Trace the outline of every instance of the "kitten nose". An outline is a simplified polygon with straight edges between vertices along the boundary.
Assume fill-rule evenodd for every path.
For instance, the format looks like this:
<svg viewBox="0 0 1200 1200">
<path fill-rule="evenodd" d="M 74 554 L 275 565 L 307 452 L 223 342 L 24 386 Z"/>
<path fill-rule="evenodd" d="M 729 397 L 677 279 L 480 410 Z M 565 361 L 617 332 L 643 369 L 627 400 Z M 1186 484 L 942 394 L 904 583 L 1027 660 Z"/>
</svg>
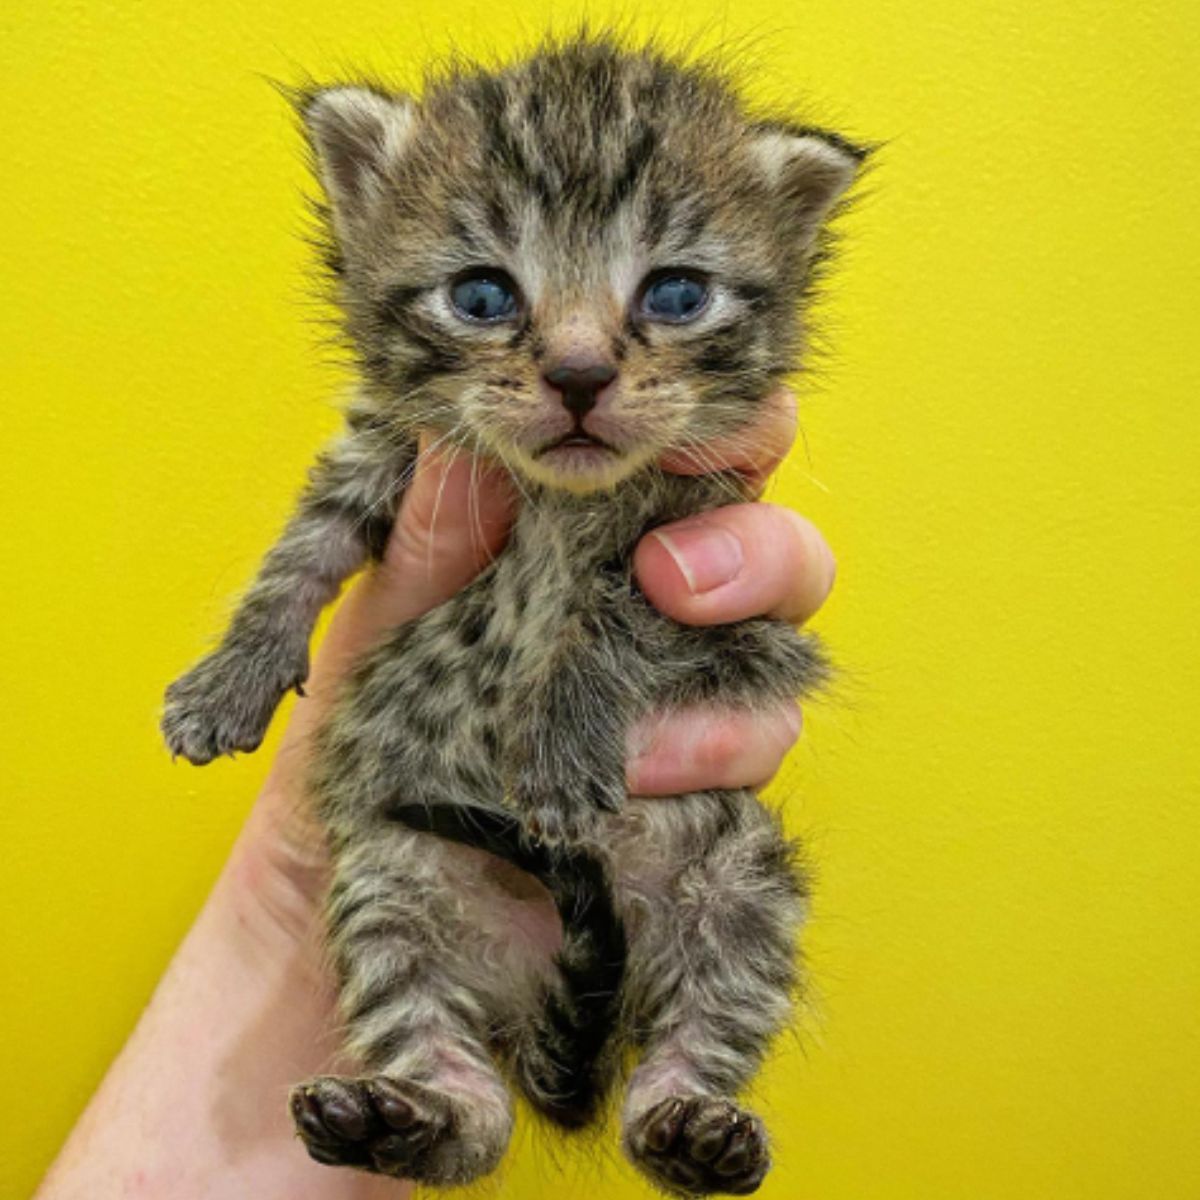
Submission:
<svg viewBox="0 0 1200 1200">
<path fill-rule="evenodd" d="M 545 382 L 561 394 L 562 403 L 575 418 L 582 418 L 595 407 L 601 391 L 617 377 L 617 369 L 608 363 L 598 362 L 581 365 L 577 363 L 566 362 L 544 373 Z"/>
</svg>

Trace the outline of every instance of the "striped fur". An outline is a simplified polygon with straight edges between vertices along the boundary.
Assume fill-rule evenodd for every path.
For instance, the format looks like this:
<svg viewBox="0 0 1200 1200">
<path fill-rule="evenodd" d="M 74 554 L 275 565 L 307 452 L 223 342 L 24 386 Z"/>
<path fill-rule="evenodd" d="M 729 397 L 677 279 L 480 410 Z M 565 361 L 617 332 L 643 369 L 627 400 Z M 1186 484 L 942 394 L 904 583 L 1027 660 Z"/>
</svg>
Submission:
<svg viewBox="0 0 1200 1200">
<path fill-rule="evenodd" d="M 604 861 L 580 847 L 549 848 L 528 838 L 520 821 L 511 816 L 468 806 L 397 805 L 388 810 L 388 816 L 409 828 L 487 852 L 537 878 L 548 888 L 563 928 L 562 945 L 554 957 L 555 974 L 550 979 L 544 1000 L 534 1010 L 529 1039 L 517 1058 L 524 1090 L 548 1117 L 568 1129 L 584 1126 L 596 1115 L 596 1106 L 605 1094 L 614 1065 L 610 1043 L 618 1023 L 625 973 L 626 949 L 623 920 L 614 907 L 611 884 Z"/>
<path fill-rule="evenodd" d="M 680 628 L 643 599 L 631 574 L 632 551 L 647 528 L 745 497 L 740 481 L 712 456 L 713 439 L 741 437 L 768 393 L 801 359 L 804 304 L 827 248 L 826 227 L 863 154 L 838 135 L 747 111 L 719 70 L 580 37 L 496 72 L 462 66 L 433 78 L 419 100 L 357 82 L 298 95 L 324 194 L 326 259 L 362 384 L 343 439 L 320 459 L 294 518 L 266 559 L 219 648 L 168 690 L 163 726 L 171 750 L 196 762 L 257 745 L 281 695 L 304 680 L 311 624 L 345 578 L 383 549 L 422 429 L 444 446 L 497 458 L 515 475 L 526 498 L 505 553 L 454 599 L 387 636 L 360 662 L 315 747 L 312 786 L 335 856 L 327 916 L 347 1041 L 364 1074 L 312 1080 L 292 1093 L 296 1126 L 314 1158 L 438 1184 L 460 1184 L 492 1170 L 504 1152 L 512 1122 L 506 1076 L 560 1126 L 579 1127 L 600 1116 L 626 1047 L 641 1048 L 622 1111 L 624 1149 L 654 1183 L 678 1195 L 753 1191 L 770 1165 L 763 1124 L 735 1100 L 788 1016 L 806 879 L 776 820 L 750 792 L 711 792 L 650 804 L 624 795 L 625 736 L 632 722 L 661 707 L 702 702 L 758 709 L 815 688 L 826 669 L 814 639 L 765 618 L 714 629 Z M 520 294 L 513 318 L 483 326 L 456 316 L 448 295 L 463 271 L 502 269 Z M 704 278 L 710 297 L 694 321 L 672 325 L 647 320 L 639 299 L 647 278 L 678 268 Z M 547 388 L 545 373 L 585 354 L 616 374 L 584 419 Z M 665 451 L 692 455 L 706 476 L 669 476 L 652 465 Z M 603 442 L 603 450 L 579 456 L 552 450 L 573 428 Z"/>
</svg>

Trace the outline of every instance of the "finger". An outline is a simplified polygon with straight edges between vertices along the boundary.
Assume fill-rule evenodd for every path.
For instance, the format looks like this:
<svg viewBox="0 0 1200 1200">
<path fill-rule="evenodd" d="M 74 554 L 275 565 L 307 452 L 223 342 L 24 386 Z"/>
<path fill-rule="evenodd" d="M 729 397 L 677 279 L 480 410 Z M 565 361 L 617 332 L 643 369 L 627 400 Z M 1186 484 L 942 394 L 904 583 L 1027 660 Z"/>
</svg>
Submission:
<svg viewBox="0 0 1200 1200">
<path fill-rule="evenodd" d="M 800 708 L 790 704 L 759 713 L 698 708 L 676 710 L 653 717 L 632 731 L 626 781 L 631 794 L 646 796 L 669 795 L 720 788 L 762 787 L 775 774 L 801 731 Z"/>
<path fill-rule="evenodd" d="M 496 557 L 506 541 L 515 509 L 514 491 L 508 473 L 498 466 L 459 450 L 429 450 L 427 435 L 422 438 L 417 468 L 399 511 L 382 563 L 396 611 L 408 620 L 453 596 Z"/>
<path fill-rule="evenodd" d="M 500 469 L 466 455 L 429 451 L 423 438 L 414 476 L 403 498 L 382 562 L 359 579 L 334 614 L 305 684 L 308 699 L 294 710 L 272 770 L 271 786 L 293 794 L 307 770 L 308 738 L 321 724 L 353 663 L 389 630 L 423 614 L 453 596 L 502 549 L 516 506 L 510 478 Z"/>
<path fill-rule="evenodd" d="M 670 452 L 659 461 L 664 470 L 677 474 L 707 474 L 715 470 L 732 469 L 746 477 L 754 491 L 759 491 L 787 453 L 795 439 L 797 424 L 795 395 L 788 389 L 781 387 L 772 392 L 764 402 L 762 411 L 753 423 L 733 434 L 717 439 L 693 451 L 687 450 Z"/>
<path fill-rule="evenodd" d="M 644 537 L 635 551 L 634 566 L 638 581 L 651 603 L 663 613 L 684 624 L 701 625 L 728 623 L 763 614 L 802 624 L 820 608 L 832 588 L 837 567 L 831 551 L 815 525 L 785 507 L 762 503 L 747 503 L 721 508 L 655 529 Z"/>
<path fill-rule="evenodd" d="M 364 575 L 339 607 L 324 638 L 310 681 L 315 690 L 329 692 L 356 656 L 379 639 L 383 632 L 423 614 L 453 596 L 495 557 L 504 546 L 515 510 L 515 495 L 510 478 L 501 468 L 466 454 L 425 450 L 423 443 L 416 471 L 402 502 L 382 561 Z"/>
</svg>

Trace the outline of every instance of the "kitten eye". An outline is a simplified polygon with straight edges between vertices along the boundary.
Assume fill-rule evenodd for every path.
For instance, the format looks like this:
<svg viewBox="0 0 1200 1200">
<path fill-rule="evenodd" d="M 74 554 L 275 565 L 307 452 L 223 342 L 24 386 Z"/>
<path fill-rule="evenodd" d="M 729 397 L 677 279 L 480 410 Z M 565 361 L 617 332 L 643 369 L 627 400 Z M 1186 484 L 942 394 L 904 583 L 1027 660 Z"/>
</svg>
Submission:
<svg viewBox="0 0 1200 1200">
<path fill-rule="evenodd" d="M 685 323 L 698 317 L 707 305 L 709 298 L 709 288 L 704 279 L 696 275 L 673 270 L 668 270 L 652 277 L 644 288 L 640 302 L 642 313 L 646 318 L 666 323 Z"/>
<path fill-rule="evenodd" d="M 518 308 L 516 285 L 506 273 L 498 269 L 488 268 L 472 271 L 459 277 L 451 284 L 450 295 L 452 304 L 459 316 L 473 322 L 492 323 L 510 319 L 516 315 Z"/>
</svg>

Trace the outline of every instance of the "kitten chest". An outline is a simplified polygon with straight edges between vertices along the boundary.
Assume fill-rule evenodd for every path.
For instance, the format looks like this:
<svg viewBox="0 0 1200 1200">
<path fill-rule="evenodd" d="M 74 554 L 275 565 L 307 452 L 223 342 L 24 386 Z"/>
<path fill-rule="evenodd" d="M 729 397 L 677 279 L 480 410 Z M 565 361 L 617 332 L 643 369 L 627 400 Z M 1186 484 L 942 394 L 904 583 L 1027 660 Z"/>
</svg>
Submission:
<svg viewBox="0 0 1200 1200">
<path fill-rule="evenodd" d="M 590 512 L 580 515 L 552 507 L 547 511 L 522 512 L 509 544 L 498 560 L 489 579 L 487 646 L 504 648 L 504 687 L 518 705 L 522 694 L 538 685 L 564 654 L 569 654 L 580 637 L 582 626 L 597 619 L 602 608 L 611 604 L 615 581 L 627 580 L 634 539 L 622 546 L 609 523 Z"/>
</svg>

